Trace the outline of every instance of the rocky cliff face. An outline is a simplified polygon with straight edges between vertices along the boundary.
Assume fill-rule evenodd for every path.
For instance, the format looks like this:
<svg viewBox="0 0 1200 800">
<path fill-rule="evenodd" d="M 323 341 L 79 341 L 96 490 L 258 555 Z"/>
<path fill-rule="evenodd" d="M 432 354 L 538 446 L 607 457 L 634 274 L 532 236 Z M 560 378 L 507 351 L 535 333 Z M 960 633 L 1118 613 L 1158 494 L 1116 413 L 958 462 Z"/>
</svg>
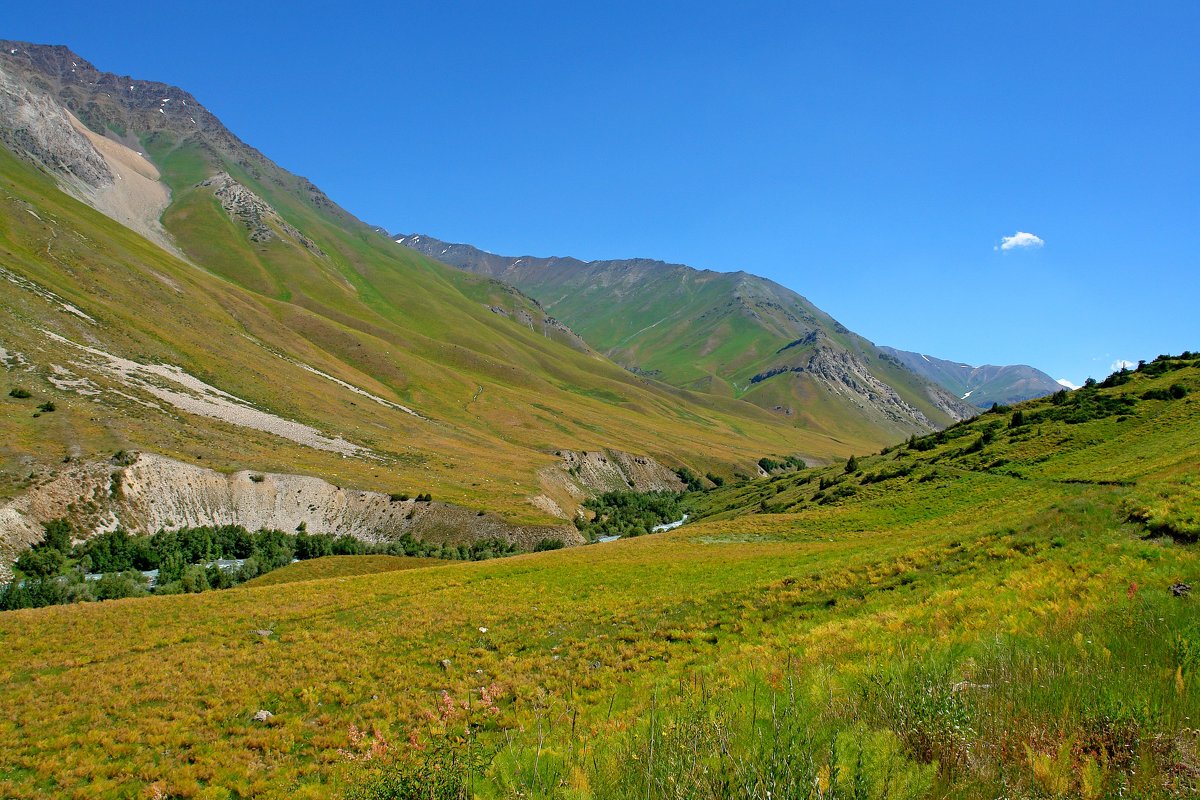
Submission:
<svg viewBox="0 0 1200 800">
<path fill-rule="evenodd" d="M 559 450 L 555 453 L 561 460 L 559 464 L 543 470 L 538 474 L 544 493 L 530 499 L 535 506 L 545 512 L 563 519 L 571 519 L 577 514 L 581 503 L 589 497 L 612 491 L 637 491 L 641 492 L 662 491 L 680 492 L 686 488 L 682 480 L 671 470 L 652 458 L 610 449 L 596 451 Z"/>
<path fill-rule="evenodd" d="M 153 454 L 140 454 L 117 460 L 74 465 L 0 507 L 0 578 L 9 575 L 9 566 L 19 552 L 42 538 L 42 522 L 61 517 L 69 518 L 83 538 L 120 527 L 138 534 L 188 526 L 241 525 L 251 530 L 266 528 L 293 531 L 302 525 L 310 532 L 352 536 L 370 542 L 386 541 L 408 533 L 421 540 L 458 543 L 497 537 L 529 550 L 543 538 L 559 539 L 569 546 L 584 542 L 574 526 L 514 525 L 497 516 L 439 502 L 393 501 L 389 495 L 340 487 L 311 476 L 241 471 L 229 475 Z"/>
<path fill-rule="evenodd" d="M 95 189 L 110 187 L 115 177 L 102 156 L 83 134 L 76 129 L 67 113 L 59 103 L 44 93 L 32 90 L 10 73 L 0 61 L 0 139 L 9 149 L 56 171 L 60 177 L 68 178 Z"/>
<path fill-rule="evenodd" d="M 131 132 L 146 141 L 165 134 L 174 143 L 189 141 L 221 160 L 235 163 L 256 177 L 295 190 L 315 207 L 346 222 L 363 224 L 334 203 L 317 187 L 306 179 L 290 175 L 235 135 L 191 94 L 178 87 L 102 71 L 66 47 L 0 39 L 0 66 L 15 80 L 37 93 L 47 95 L 72 113 L 90 129 L 102 135 L 110 135 L 141 150 Z"/>
<path fill-rule="evenodd" d="M 594 353 L 592 349 L 575 331 L 555 318 L 546 313 L 539 302 L 525 295 L 515 288 L 497 281 L 497 285 L 502 287 L 513 297 L 512 309 L 496 305 L 488 305 L 489 310 L 496 314 L 512 319 L 524 326 L 546 337 L 567 345 L 581 352 Z M 533 305 L 533 312 L 523 306 Z"/>
</svg>

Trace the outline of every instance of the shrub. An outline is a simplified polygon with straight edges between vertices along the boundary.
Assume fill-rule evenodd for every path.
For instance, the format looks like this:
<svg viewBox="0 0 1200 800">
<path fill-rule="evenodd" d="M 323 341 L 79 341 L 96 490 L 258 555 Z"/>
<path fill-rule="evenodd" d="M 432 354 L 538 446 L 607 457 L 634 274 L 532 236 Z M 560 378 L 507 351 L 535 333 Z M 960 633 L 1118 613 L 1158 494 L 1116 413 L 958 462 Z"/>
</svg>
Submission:
<svg viewBox="0 0 1200 800">
<path fill-rule="evenodd" d="M 51 548 L 28 550 L 19 556 L 15 564 L 16 569 L 24 575 L 33 578 L 49 578 L 60 574 L 67 566 L 66 556 L 59 550 Z"/>
<path fill-rule="evenodd" d="M 561 539 L 553 538 L 543 538 L 538 541 L 534 548 L 534 552 L 541 552 L 561 549 L 565 546 Z"/>
<path fill-rule="evenodd" d="M 686 486 L 686 491 L 701 491 L 703 486 L 698 475 L 685 466 L 680 466 L 673 471 Z"/>
<path fill-rule="evenodd" d="M 56 411 L 57 409 L 56 405 L 51 401 L 46 401 L 37 407 L 40 412 L 48 413 Z"/>
<path fill-rule="evenodd" d="M 389 496 L 391 502 L 401 502 L 409 500 L 409 495 L 406 493 L 391 493 Z"/>
<path fill-rule="evenodd" d="M 33 395 L 27 390 L 20 387 L 15 387 L 9 391 L 9 396 L 18 399 L 28 399 Z"/>
<path fill-rule="evenodd" d="M 122 449 L 115 452 L 111 460 L 116 466 L 129 466 L 136 462 L 138 454 L 134 451 L 129 451 Z"/>
<path fill-rule="evenodd" d="M 180 579 L 181 591 L 185 593 L 199 593 L 211 588 L 209 583 L 207 570 L 202 565 L 194 564 L 184 569 Z"/>
<path fill-rule="evenodd" d="M 145 584 L 146 578 L 139 572 L 133 571 L 105 574 L 100 580 L 96 581 L 91 589 L 91 595 L 97 600 L 108 600 L 147 595 Z"/>
<path fill-rule="evenodd" d="M 255 483 L 261 483 L 265 481 L 265 476 L 261 474 L 251 474 L 249 477 L 250 480 Z"/>
<path fill-rule="evenodd" d="M 771 473 L 780 470 L 801 470 L 807 468 L 807 463 L 800 457 L 794 455 L 784 456 L 781 460 L 767 457 L 760 458 L 757 463 L 764 472 Z"/>
<path fill-rule="evenodd" d="M 856 458 L 853 454 L 847 461 L 844 468 L 844 472 L 848 474 L 856 472 L 858 469 L 858 463 Z"/>
<path fill-rule="evenodd" d="M 40 547 L 53 548 L 65 553 L 70 552 L 73 529 L 68 520 L 64 518 L 59 518 L 43 523 L 43 527 L 45 532 L 43 540 L 39 545 Z"/>
</svg>

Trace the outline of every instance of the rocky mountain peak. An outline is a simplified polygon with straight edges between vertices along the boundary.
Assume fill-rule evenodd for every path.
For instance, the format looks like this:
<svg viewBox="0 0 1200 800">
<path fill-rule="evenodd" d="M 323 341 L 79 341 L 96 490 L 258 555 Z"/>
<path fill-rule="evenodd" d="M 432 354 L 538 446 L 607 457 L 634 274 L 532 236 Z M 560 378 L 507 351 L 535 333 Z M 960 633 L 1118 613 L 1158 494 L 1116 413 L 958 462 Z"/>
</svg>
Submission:
<svg viewBox="0 0 1200 800">
<path fill-rule="evenodd" d="M 56 96 L 87 125 L 98 132 L 110 129 L 119 133 L 131 129 L 147 132 L 166 130 L 185 135 L 203 133 L 227 146 L 249 149 L 232 135 L 218 119 L 185 90 L 165 83 L 137 79 L 100 70 L 65 46 L 33 44 L 13 41 L 0 41 L 0 62 L 46 92 Z"/>
</svg>

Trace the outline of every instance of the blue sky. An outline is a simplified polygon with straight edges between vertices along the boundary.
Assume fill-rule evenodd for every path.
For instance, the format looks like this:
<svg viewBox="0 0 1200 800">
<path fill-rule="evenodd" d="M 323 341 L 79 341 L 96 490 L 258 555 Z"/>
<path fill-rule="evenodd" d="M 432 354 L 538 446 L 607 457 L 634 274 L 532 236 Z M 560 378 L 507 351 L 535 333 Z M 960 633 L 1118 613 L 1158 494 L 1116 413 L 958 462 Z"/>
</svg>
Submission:
<svg viewBox="0 0 1200 800">
<path fill-rule="evenodd" d="M 69 45 L 102 69 L 173 83 L 191 91 L 244 139 L 293 172 L 308 176 L 354 214 L 394 232 L 420 232 L 506 254 L 571 255 L 583 258 L 652 257 L 720 271 L 745 269 L 787 284 L 872 341 L 972 363 L 1029 363 L 1074 382 L 1107 374 L 1115 361 L 1200 348 L 1200 101 L 1200 3 L 604 3 L 441 2 L 424 4 L 212 3 L 188 10 L 59 2 L 4 4 L 0 36 Z M 1038 236 L 1029 246 L 1001 249 L 1004 236 Z"/>
</svg>

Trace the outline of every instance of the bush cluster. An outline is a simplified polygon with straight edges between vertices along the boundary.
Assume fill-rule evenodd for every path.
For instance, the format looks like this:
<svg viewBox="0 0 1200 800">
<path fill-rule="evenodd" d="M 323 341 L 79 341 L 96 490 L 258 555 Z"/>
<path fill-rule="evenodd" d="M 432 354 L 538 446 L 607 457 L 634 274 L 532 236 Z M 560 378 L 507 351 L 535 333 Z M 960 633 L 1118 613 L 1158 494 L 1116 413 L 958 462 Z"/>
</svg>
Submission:
<svg viewBox="0 0 1200 800">
<path fill-rule="evenodd" d="M 769 474 L 779 471 L 792 470 L 802 470 L 807 468 L 807 463 L 799 457 L 794 455 L 791 455 L 780 458 L 779 460 L 769 457 L 760 458 L 757 463 L 761 469 Z"/>
<path fill-rule="evenodd" d="M 584 502 L 584 507 L 595 513 L 591 521 L 577 519 L 576 524 L 579 530 L 590 539 L 611 535 L 634 536 L 648 534 L 654 526 L 679 519 L 683 514 L 682 496 L 676 493 L 661 491 L 643 493 L 627 491 L 623 492 L 610 492 Z"/>
</svg>

